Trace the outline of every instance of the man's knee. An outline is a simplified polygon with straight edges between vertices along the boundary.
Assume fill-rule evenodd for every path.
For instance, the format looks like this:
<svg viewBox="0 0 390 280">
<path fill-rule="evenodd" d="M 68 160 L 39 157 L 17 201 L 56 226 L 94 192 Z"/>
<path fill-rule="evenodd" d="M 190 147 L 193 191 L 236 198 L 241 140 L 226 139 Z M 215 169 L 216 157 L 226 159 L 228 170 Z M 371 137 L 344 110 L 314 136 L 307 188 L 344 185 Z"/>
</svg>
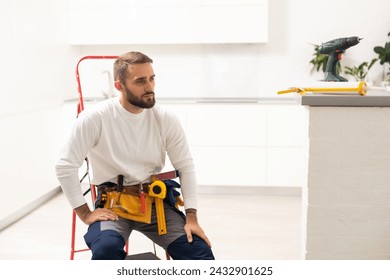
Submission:
<svg viewBox="0 0 390 280">
<path fill-rule="evenodd" d="M 121 260 L 125 258 L 126 254 L 124 248 L 125 243 L 122 236 L 118 233 L 112 230 L 104 230 L 98 243 L 94 247 L 96 248 L 91 248 L 93 253 L 92 259 L 108 260 L 112 259 L 113 260 Z"/>
<path fill-rule="evenodd" d="M 92 256 L 92 260 L 120 260 L 126 258 L 126 253 L 124 249 L 125 242 L 122 236 L 117 232 L 113 230 L 108 230 L 100 231 L 100 225 L 92 225 L 85 236 L 85 240 L 88 246 L 91 250 L 93 255 Z"/>
<path fill-rule="evenodd" d="M 193 242 L 189 243 L 187 240 L 187 236 L 183 235 L 171 243 L 167 248 L 169 255 L 175 260 L 213 260 L 215 259 L 211 249 L 202 239 L 195 235 L 193 235 Z"/>
</svg>

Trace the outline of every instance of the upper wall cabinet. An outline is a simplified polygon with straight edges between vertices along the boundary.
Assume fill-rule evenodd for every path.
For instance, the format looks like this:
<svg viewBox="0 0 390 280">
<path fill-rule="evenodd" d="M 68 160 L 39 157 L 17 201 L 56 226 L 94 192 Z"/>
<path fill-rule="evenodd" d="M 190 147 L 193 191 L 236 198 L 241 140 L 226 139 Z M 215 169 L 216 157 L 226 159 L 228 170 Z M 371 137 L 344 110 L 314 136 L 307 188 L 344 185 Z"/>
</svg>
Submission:
<svg viewBox="0 0 390 280">
<path fill-rule="evenodd" d="M 263 43 L 268 41 L 268 0 L 70 0 L 70 44 L 77 45 L 112 44 L 207 44 L 230 43 Z"/>
</svg>

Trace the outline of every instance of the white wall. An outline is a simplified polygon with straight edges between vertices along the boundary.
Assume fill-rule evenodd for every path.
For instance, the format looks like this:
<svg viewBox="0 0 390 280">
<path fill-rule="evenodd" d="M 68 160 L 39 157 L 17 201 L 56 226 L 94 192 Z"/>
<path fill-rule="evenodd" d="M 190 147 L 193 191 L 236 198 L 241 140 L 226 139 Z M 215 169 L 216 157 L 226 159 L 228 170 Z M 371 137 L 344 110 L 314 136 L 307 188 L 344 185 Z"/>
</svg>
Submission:
<svg viewBox="0 0 390 280">
<path fill-rule="evenodd" d="M 58 152 L 59 141 L 58 134 L 62 100 L 70 91 L 74 91 L 73 72 L 77 56 L 77 47 L 70 47 L 67 43 L 67 0 L 58 1 L 44 0 L 33 1 L 23 0 L 12 0 L 0 2 L 0 29 L 1 39 L 0 50 L 2 60 L 0 70 L 0 129 L 2 133 L 0 140 L 1 167 L 0 172 L 1 183 L 0 188 L 3 198 L 0 207 L 0 229 L 2 224 L 2 218 L 6 217 L 52 190 L 59 185 L 54 172 L 54 165 Z"/>
</svg>

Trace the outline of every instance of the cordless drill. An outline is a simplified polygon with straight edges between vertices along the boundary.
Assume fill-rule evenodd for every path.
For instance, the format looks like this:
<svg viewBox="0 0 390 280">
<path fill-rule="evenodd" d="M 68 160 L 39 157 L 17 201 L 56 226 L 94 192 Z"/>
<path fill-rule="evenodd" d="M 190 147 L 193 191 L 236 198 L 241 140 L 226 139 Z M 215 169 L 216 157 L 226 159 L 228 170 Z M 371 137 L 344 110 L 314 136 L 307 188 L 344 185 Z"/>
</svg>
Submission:
<svg viewBox="0 0 390 280">
<path fill-rule="evenodd" d="M 339 38 L 324 43 L 320 45 L 319 50 L 319 54 L 325 54 L 329 56 L 326 67 L 325 73 L 325 77 L 324 81 L 345 82 L 349 81 L 346 78 L 342 77 L 337 74 L 337 64 L 342 57 L 342 55 L 345 51 L 347 49 L 358 44 L 362 38 L 355 36 L 353 37 Z"/>
</svg>

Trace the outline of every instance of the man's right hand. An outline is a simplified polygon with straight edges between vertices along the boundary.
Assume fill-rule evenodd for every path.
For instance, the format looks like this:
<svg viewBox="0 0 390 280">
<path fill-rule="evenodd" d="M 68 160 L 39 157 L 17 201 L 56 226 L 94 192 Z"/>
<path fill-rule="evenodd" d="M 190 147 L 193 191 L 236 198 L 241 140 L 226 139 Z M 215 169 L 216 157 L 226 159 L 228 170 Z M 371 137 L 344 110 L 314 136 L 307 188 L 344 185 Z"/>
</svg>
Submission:
<svg viewBox="0 0 390 280">
<path fill-rule="evenodd" d="M 89 225 L 97 221 L 109 221 L 107 220 L 116 221 L 120 219 L 116 213 L 109 209 L 103 208 L 98 208 L 91 212 L 87 204 L 84 204 L 74 209 L 77 215 L 85 224 Z"/>
</svg>

